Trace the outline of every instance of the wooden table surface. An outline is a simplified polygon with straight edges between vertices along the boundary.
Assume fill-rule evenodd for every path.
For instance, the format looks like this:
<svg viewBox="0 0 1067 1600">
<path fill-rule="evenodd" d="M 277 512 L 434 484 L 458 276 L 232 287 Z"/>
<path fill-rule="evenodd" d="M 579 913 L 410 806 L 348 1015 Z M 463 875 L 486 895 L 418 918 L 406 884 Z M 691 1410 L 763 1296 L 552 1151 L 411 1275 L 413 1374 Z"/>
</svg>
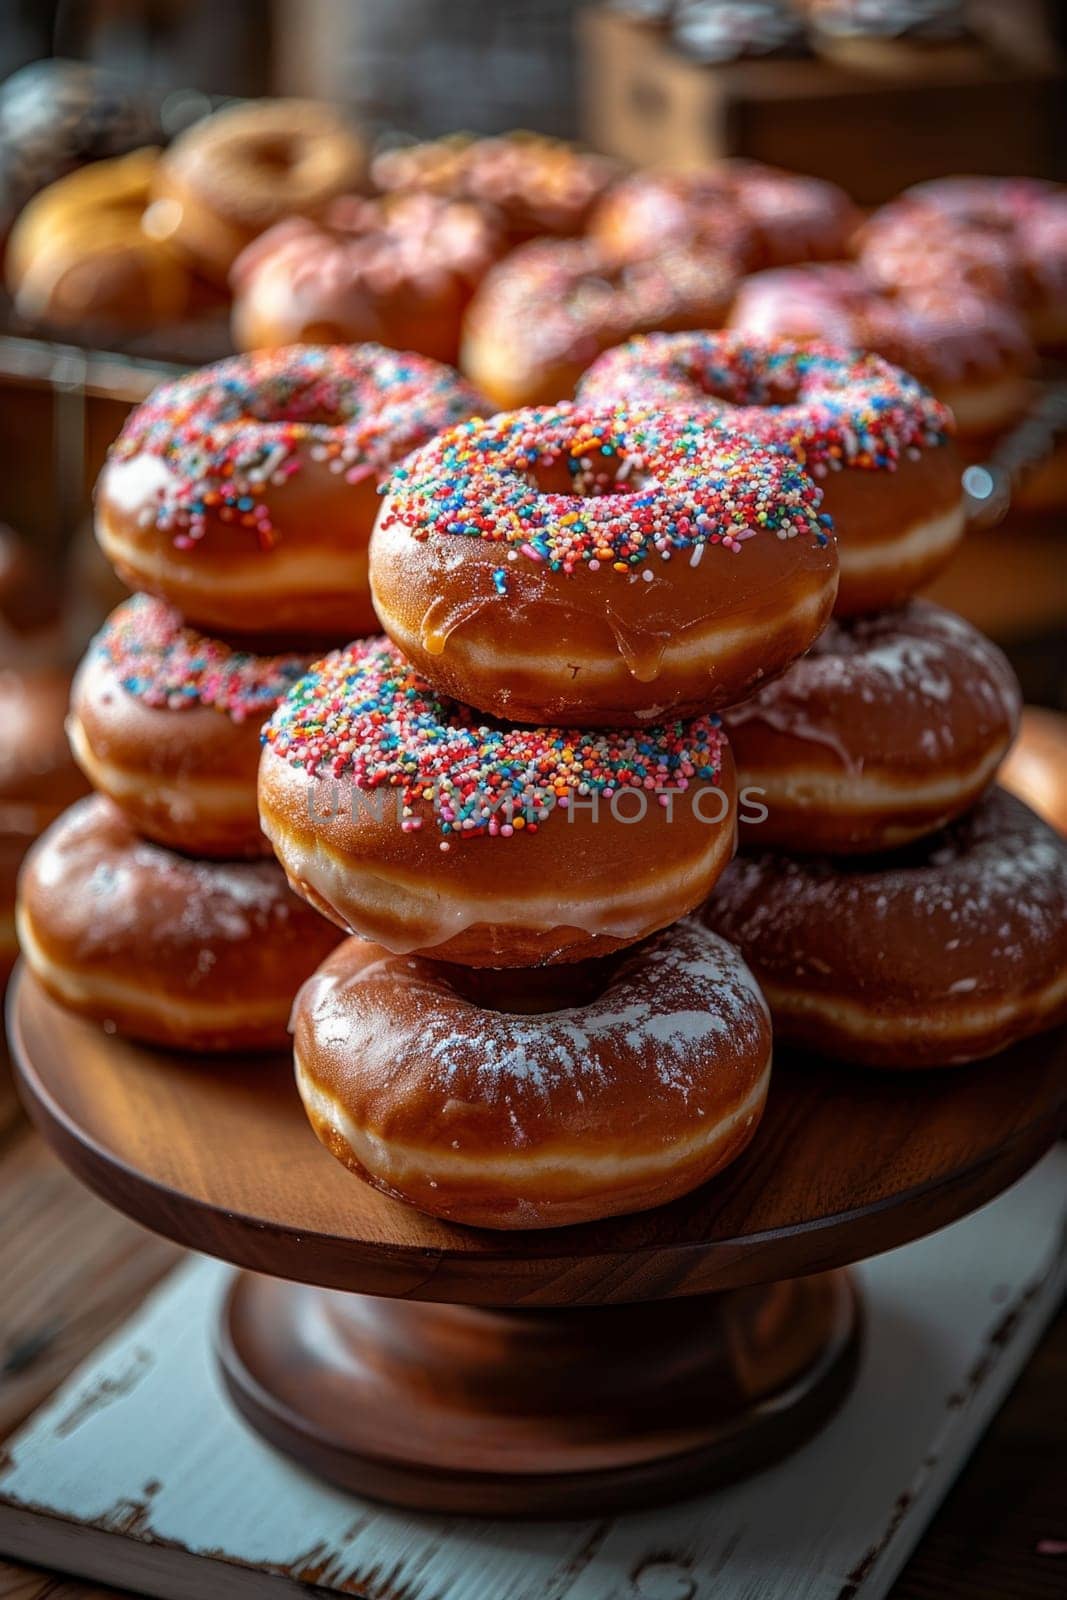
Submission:
<svg viewBox="0 0 1067 1600">
<path fill-rule="evenodd" d="M 0 1067 L 0 1310 L 0 1442 L 131 1312 L 148 1289 L 183 1255 L 178 1248 L 144 1231 L 81 1188 L 31 1131 L 17 1103 L 5 1069 Z M 1067 1593 L 1067 1309 L 1059 1317 L 893 1589 L 891 1600 L 1062 1600 Z M 100 1600 L 117 1593 L 0 1561 L 0 1600 Z"/>
</svg>

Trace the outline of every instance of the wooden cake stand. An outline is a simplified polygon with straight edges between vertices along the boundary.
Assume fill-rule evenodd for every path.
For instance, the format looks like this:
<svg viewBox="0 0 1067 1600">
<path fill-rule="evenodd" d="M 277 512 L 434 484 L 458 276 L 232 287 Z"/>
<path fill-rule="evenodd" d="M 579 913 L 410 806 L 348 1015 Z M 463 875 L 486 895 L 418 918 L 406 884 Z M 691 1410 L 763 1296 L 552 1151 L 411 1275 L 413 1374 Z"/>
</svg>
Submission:
<svg viewBox="0 0 1067 1600">
<path fill-rule="evenodd" d="M 114 1205 L 160 1233 L 241 1266 L 221 1312 L 218 1347 L 224 1380 L 240 1412 L 272 1443 L 335 1484 L 409 1506 L 490 1514 L 569 1515 L 650 1502 L 740 1474 L 783 1452 L 816 1427 L 846 1393 L 855 1366 L 861 1317 L 844 1265 L 940 1228 L 994 1197 L 1034 1164 L 1064 1126 L 1067 1033 L 1047 1036 L 966 1071 L 890 1077 L 800 1060 L 778 1062 L 766 1116 L 751 1147 L 732 1168 L 691 1196 L 657 1211 L 580 1227 L 523 1234 L 470 1230 L 425 1217 L 354 1180 L 320 1148 L 304 1118 L 285 1058 L 199 1058 L 136 1046 L 65 1014 L 23 970 L 11 986 L 9 1025 L 23 1093 L 39 1128 L 71 1170 Z"/>
</svg>

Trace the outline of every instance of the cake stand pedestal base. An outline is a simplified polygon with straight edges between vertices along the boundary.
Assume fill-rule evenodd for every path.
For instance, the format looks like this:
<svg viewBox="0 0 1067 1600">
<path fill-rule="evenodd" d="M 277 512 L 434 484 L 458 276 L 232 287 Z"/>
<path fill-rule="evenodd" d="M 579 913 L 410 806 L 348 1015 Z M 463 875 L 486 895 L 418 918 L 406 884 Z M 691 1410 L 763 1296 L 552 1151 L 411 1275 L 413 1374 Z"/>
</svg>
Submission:
<svg viewBox="0 0 1067 1600">
<path fill-rule="evenodd" d="M 218 1351 L 226 1385 L 238 1409 L 263 1437 L 315 1473 L 347 1489 L 422 1510 L 535 1515 L 580 1515 L 641 1505 L 743 1475 L 791 1449 L 819 1426 L 846 1394 L 857 1364 L 857 1300 L 846 1273 L 840 1271 L 673 1301 L 581 1310 L 502 1310 L 382 1299 L 240 1273 L 221 1310 Z"/>
</svg>

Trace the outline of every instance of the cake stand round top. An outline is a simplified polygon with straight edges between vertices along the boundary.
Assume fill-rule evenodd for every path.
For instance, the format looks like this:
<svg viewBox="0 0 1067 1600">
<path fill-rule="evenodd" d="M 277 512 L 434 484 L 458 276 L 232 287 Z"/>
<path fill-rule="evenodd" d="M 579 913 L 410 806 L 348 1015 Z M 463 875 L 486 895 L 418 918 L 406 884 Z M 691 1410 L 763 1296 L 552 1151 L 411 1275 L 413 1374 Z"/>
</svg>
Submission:
<svg viewBox="0 0 1067 1600">
<path fill-rule="evenodd" d="M 1028 1042 L 984 1064 L 934 1073 L 889 1075 L 798 1059 L 777 1062 L 766 1115 L 751 1146 L 733 1166 L 692 1195 L 654 1211 L 571 1228 L 526 1233 L 473 1230 L 421 1215 L 353 1178 L 319 1146 L 304 1116 L 285 1057 L 196 1057 L 132 1044 L 62 1011 L 23 968 L 9 994 L 9 1028 L 24 1098 L 43 1133 L 75 1174 L 119 1209 L 186 1245 L 263 1273 L 336 1288 L 420 1299 L 503 1306 L 597 1305 L 712 1291 L 804 1274 L 869 1256 L 935 1230 L 986 1202 L 1028 1170 L 1064 1127 L 1067 1092 L 1067 1030 Z"/>
</svg>

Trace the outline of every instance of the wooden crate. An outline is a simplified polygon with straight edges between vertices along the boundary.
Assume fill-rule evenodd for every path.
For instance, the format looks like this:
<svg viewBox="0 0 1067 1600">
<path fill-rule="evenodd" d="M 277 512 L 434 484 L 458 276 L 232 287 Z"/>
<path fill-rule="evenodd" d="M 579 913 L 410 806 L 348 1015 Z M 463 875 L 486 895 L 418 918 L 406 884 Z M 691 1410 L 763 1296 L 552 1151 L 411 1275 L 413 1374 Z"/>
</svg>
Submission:
<svg viewBox="0 0 1067 1600">
<path fill-rule="evenodd" d="M 979 47 L 953 53 L 951 69 L 933 55 L 907 83 L 857 73 L 818 59 L 746 61 L 708 68 L 674 50 L 665 34 L 598 6 L 581 16 L 579 34 L 583 134 L 593 146 L 639 165 L 697 166 L 724 156 L 743 155 L 840 182 L 862 204 L 880 204 L 913 182 L 955 171 L 1057 176 L 1057 133 L 1066 82 L 1056 68 L 998 63 Z"/>
</svg>

